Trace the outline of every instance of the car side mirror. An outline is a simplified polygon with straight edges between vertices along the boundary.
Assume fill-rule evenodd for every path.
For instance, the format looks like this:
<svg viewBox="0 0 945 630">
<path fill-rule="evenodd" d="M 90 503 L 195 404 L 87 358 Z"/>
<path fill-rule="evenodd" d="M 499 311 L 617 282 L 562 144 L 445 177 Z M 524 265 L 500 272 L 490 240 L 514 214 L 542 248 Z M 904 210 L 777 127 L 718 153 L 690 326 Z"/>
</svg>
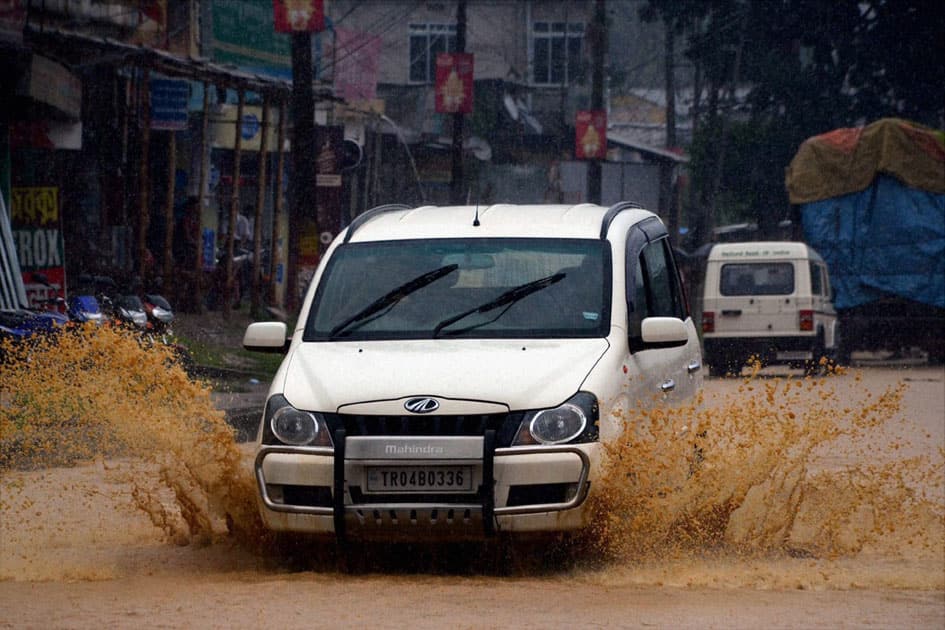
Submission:
<svg viewBox="0 0 945 630">
<path fill-rule="evenodd" d="M 673 317 L 648 317 L 643 320 L 641 326 L 641 337 L 645 349 L 677 347 L 684 345 L 689 341 L 688 330 L 684 321 Z"/>
<path fill-rule="evenodd" d="M 245 331 L 242 344 L 244 348 L 251 351 L 271 353 L 287 353 L 292 338 L 287 336 L 287 325 L 283 322 L 256 322 L 249 325 Z"/>
</svg>

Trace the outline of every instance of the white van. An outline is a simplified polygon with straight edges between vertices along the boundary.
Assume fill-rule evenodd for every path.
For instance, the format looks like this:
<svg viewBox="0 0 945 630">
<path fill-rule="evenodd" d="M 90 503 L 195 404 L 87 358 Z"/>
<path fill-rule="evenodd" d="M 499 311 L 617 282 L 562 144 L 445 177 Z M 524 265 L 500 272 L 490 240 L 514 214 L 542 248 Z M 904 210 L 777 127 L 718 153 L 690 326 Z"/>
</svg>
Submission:
<svg viewBox="0 0 945 630">
<path fill-rule="evenodd" d="M 594 490 L 603 443 L 620 434 L 628 411 L 639 404 L 673 404 L 693 398 L 702 385 L 701 358 L 697 329 L 689 313 L 665 227 L 655 215 L 629 202 L 607 208 L 592 204 L 470 207 L 379 207 L 358 217 L 327 249 L 308 289 L 284 360 L 273 380 L 258 435 L 255 468 L 262 519 L 270 529 L 366 539 L 478 539 L 506 531 L 513 534 L 573 530 L 587 525 L 587 498 Z M 258 350 L 283 350 L 288 330 L 281 322 L 258 322 L 247 328 L 243 346 Z"/>
<path fill-rule="evenodd" d="M 798 242 L 745 242 L 714 245 L 709 253 L 705 275 L 702 323 L 704 354 L 711 375 L 739 374 L 745 364 L 754 358 L 764 365 L 781 363 L 815 372 L 822 356 L 835 357 L 839 340 L 836 312 L 832 303 L 830 282 L 826 265 L 820 255 L 806 244 Z"/>
</svg>

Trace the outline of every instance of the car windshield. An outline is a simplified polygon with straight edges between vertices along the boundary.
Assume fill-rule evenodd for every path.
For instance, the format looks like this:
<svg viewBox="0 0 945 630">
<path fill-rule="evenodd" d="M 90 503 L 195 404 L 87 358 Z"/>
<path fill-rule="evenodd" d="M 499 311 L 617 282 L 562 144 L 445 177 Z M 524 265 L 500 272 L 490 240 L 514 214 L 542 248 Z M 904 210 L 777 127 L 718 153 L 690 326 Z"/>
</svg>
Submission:
<svg viewBox="0 0 945 630">
<path fill-rule="evenodd" d="M 528 238 L 506 238 L 498 239 L 435 239 L 349 243 L 337 247 L 320 281 L 305 327 L 304 341 L 337 340 L 460 338 L 551 338 L 604 337 L 609 330 L 610 296 L 610 248 L 606 241 L 583 239 Z"/>
</svg>

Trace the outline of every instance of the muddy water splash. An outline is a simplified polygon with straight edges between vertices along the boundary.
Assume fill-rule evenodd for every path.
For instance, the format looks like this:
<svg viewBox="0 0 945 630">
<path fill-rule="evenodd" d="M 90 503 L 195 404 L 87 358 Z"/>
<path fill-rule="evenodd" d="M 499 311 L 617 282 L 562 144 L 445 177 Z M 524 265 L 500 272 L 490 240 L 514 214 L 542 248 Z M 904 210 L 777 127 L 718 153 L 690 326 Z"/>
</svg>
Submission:
<svg viewBox="0 0 945 630">
<path fill-rule="evenodd" d="M 864 390 L 860 376 L 833 369 L 825 378 L 760 378 L 757 367 L 725 398 L 699 401 L 682 409 L 641 411 L 626 419 L 623 438 L 607 447 L 603 477 L 594 503 L 596 518 L 590 544 L 606 557 L 643 566 L 657 562 L 710 557 L 731 559 L 794 558 L 840 561 L 862 554 L 881 554 L 885 560 L 917 559 L 927 561 L 928 572 L 918 579 L 918 586 L 945 588 L 945 573 L 940 562 L 945 552 L 945 448 L 939 446 L 933 454 L 903 455 L 916 449 L 899 425 L 906 422 L 899 413 L 906 385 L 901 382 L 877 394 Z"/>
<path fill-rule="evenodd" d="M 837 564 L 869 556 L 867 566 L 904 562 L 916 573 L 902 583 L 911 587 L 945 589 L 945 575 L 940 568 L 945 546 L 944 449 L 917 454 L 908 437 L 899 437 L 904 383 L 876 393 L 867 391 L 855 373 L 818 378 L 764 378 L 756 373 L 741 381 L 725 380 L 730 392 L 683 409 L 641 411 L 622 419 L 628 427 L 623 438 L 608 447 L 594 501 L 595 527 L 573 550 L 583 563 L 589 556 L 607 561 L 592 574 L 612 584 L 624 569 L 648 583 L 716 584 L 712 572 L 725 578 L 751 572 L 750 585 L 771 584 L 770 576 L 837 575 Z M 27 346 L 3 348 L 7 358 L 0 371 L 0 453 L 2 533 L 8 538 L 51 521 L 50 509 L 60 513 L 56 532 L 36 540 L 83 549 L 114 544 L 88 527 L 114 528 L 96 496 L 102 478 L 130 494 L 130 507 L 143 522 L 133 527 L 128 513 L 119 522 L 131 530 L 118 544 L 132 543 L 133 555 L 144 553 L 138 541 L 153 540 L 156 526 L 167 543 L 237 541 L 242 548 L 261 554 L 271 549 L 256 512 L 254 481 L 247 465 L 248 455 L 237 446 L 221 412 L 213 407 L 208 384 L 190 379 L 165 347 L 143 348 L 137 338 L 117 330 L 89 328 Z M 128 570 L 70 573 L 61 569 L 23 571 L 30 558 L 0 571 L 0 579 L 109 579 Z M 39 513 L 40 502 L 57 503 L 63 504 Z M 693 566 L 701 562 L 704 576 L 696 578 Z M 51 471 L 46 481 L 29 476 Z"/>
<path fill-rule="evenodd" d="M 144 344 L 140 337 L 118 328 L 86 326 L 74 328 L 27 345 L 5 345 L 0 355 L 5 357 L 0 378 L 0 469 L 47 468 L 98 459 L 107 470 L 103 458 L 131 458 L 152 464 L 146 471 L 129 469 L 128 476 L 136 505 L 176 543 L 208 542 L 230 534 L 248 542 L 258 537 L 261 527 L 256 514 L 252 481 L 241 465 L 242 458 L 222 412 L 213 407 L 208 384 L 189 378 L 168 346 Z M 0 507 L 8 509 L 11 491 L 8 487 Z M 142 475 L 159 476 L 161 483 L 156 485 Z M 161 491 L 170 489 L 172 502 L 161 496 Z"/>
</svg>

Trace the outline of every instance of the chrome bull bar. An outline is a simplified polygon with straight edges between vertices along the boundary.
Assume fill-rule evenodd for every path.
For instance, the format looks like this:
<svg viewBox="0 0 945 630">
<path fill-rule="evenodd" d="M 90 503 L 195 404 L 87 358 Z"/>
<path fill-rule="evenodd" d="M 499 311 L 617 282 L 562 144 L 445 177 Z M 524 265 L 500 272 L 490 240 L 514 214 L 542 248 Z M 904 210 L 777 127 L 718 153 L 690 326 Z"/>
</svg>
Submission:
<svg viewBox="0 0 945 630">
<path fill-rule="evenodd" d="M 572 509 L 583 503 L 587 496 L 590 461 L 588 455 L 582 450 L 572 445 L 509 447 L 495 448 L 495 431 L 487 431 L 483 439 L 482 458 L 482 502 L 454 504 L 397 502 L 393 503 L 377 502 L 346 505 L 344 501 L 346 489 L 344 468 L 346 444 L 345 431 L 339 428 L 333 435 L 335 448 L 275 445 L 265 445 L 260 448 L 254 460 L 254 471 L 261 500 L 265 507 L 272 511 L 333 517 L 336 535 L 343 540 L 345 533 L 345 517 L 348 512 L 355 514 L 366 511 L 407 510 L 472 510 L 481 513 L 484 531 L 487 536 L 495 534 L 495 516 L 528 514 Z M 495 507 L 495 492 L 494 463 L 497 456 L 568 453 L 577 456 L 582 463 L 575 496 L 564 502 L 501 507 Z M 333 458 L 333 506 L 309 506 L 289 505 L 273 502 L 268 493 L 263 475 L 263 459 L 273 453 L 326 456 Z"/>
</svg>

